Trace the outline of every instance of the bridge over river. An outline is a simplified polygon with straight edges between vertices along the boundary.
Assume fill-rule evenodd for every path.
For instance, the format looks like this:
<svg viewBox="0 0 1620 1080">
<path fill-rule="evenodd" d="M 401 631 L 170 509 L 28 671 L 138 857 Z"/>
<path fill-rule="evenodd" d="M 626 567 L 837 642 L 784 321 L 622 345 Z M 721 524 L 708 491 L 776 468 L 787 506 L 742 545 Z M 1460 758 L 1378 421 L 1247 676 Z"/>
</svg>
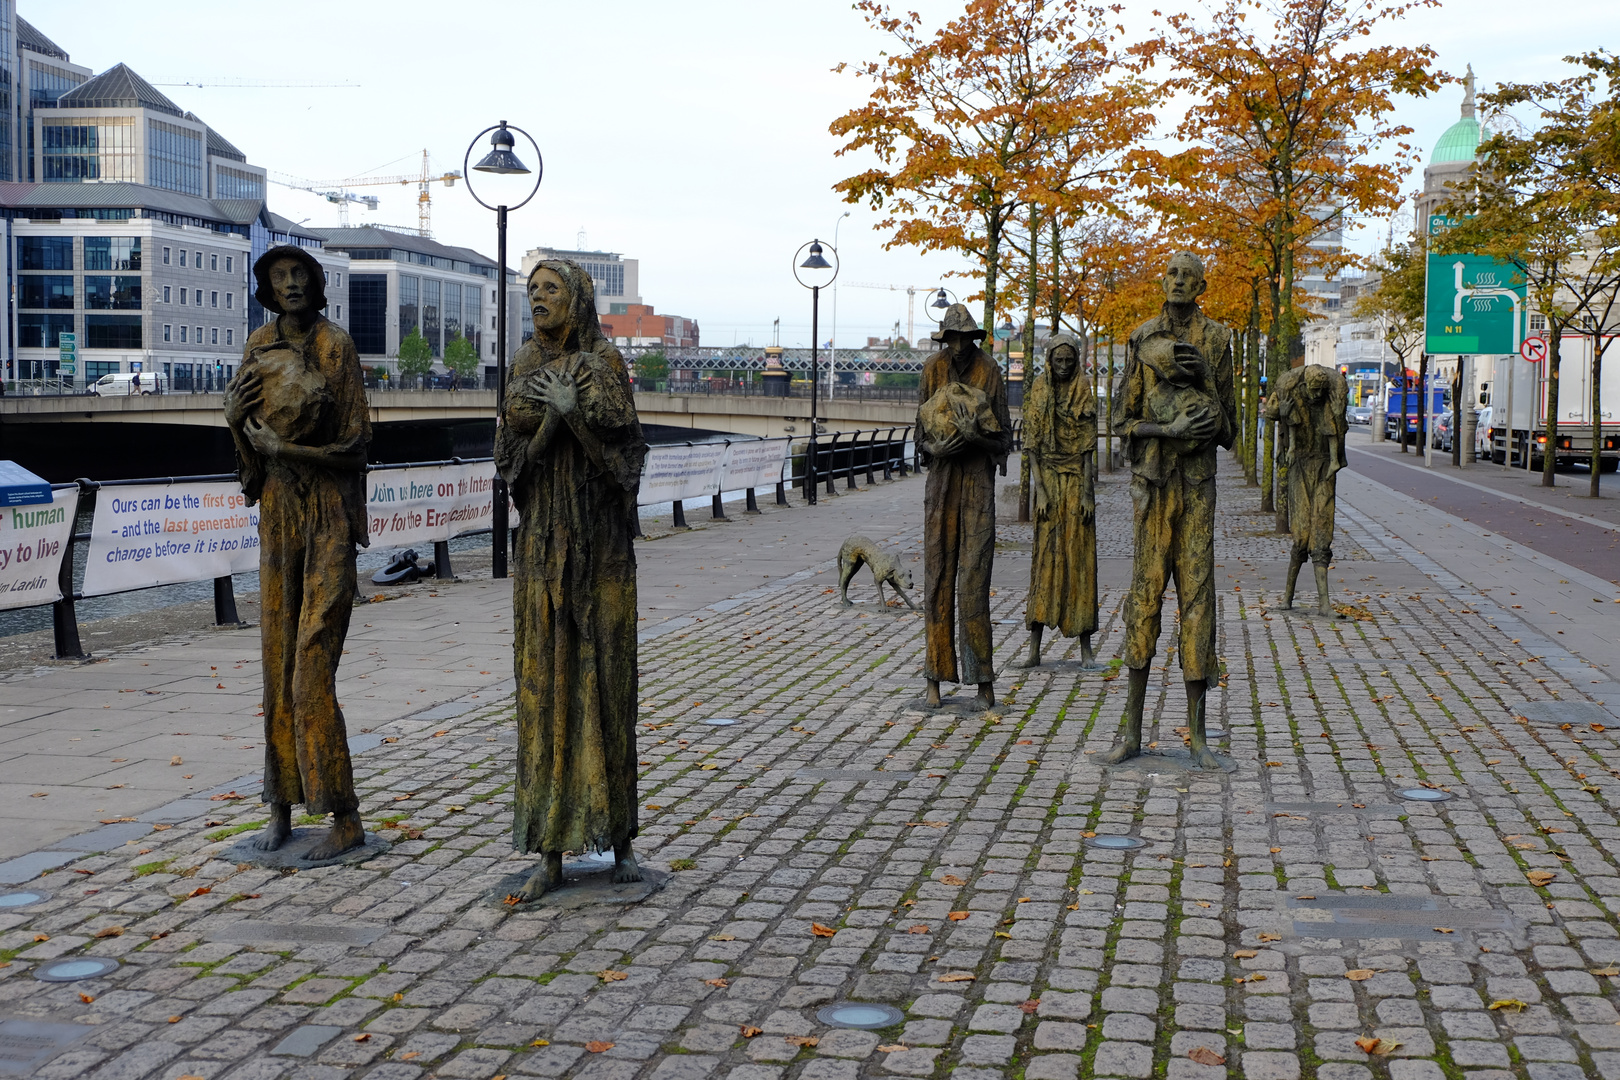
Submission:
<svg viewBox="0 0 1620 1080">
<path fill-rule="evenodd" d="M 131 476 L 206 473 L 234 467 L 220 393 L 175 393 L 129 397 L 78 396 L 0 396 L 0 457 L 12 458 L 55 482 L 86 475 L 113 479 L 119 463 L 129 463 Z M 374 431 L 372 456 L 378 460 L 416 460 L 489 454 L 496 398 L 492 390 L 373 390 L 368 391 Z M 809 434 L 811 404 L 802 387 L 788 397 L 742 392 L 747 387 L 720 387 L 695 379 L 693 391 L 636 392 L 638 414 L 656 438 L 670 439 L 687 430 L 703 437 L 716 432 L 763 437 Z M 914 390 L 839 389 L 830 401 L 823 394 L 816 410 L 825 433 L 910 425 L 916 413 Z"/>
</svg>

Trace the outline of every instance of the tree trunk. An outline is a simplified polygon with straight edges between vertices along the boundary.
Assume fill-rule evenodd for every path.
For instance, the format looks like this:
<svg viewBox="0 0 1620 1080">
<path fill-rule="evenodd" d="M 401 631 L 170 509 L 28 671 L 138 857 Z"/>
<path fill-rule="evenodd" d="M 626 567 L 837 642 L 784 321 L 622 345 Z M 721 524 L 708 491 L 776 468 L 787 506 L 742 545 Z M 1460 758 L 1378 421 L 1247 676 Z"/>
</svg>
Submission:
<svg viewBox="0 0 1620 1080">
<path fill-rule="evenodd" d="M 985 330 L 991 343 L 990 354 L 994 359 L 996 305 L 998 298 L 997 293 L 1002 215 L 999 207 L 985 215 L 987 229 L 985 263 L 984 307 L 983 312 Z"/>
<path fill-rule="evenodd" d="M 1420 363 L 1418 373 L 1417 437 L 1413 452 L 1419 457 L 1425 457 L 1428 446 L 1427 418 L 1429 410 L 1431 389 L 1429 385 L 1429 355 L 1426 351 L 1420 355 Z"/>
<path fill-rule="evenodd" d="M 1247 445 L 1247 462 L 1246 477 L 1248 486 L 1259 487 L 1258 466 L 1259 378 L 1262 361 L 1260 350 L 1258 296 L 1256 291 L 1247 329 L 1248 341 L 1246 352 L 1249 357 L 1246 388 L 1248 422 L 1244 435 Z"/>
<path fill-rule="evenodd" d="M 1026 316 L 1023 332 L 1023 359 L 1019 401 L 1020 407 L 1034 373 L 1035 326 L 1034 319 L 1038 295 L 1038 207 L 1031 206 L 1030 211 L 1028 293 L 1026 303 Z M 1020 454 L 1018 517 L 1019 522 L 1030 522 L 1030 459 L 1027 449 Z M 1009 356 L 1009 377 L 1011 372 L 1011 365 Z"/>
<path fill-rule="evenodd" d="M 1591 371 L 1591 409 L 1592 421 L 1589 492 L 1590 498 L 1600 498 L 1600 480 L 1602 457 L 1601 376 L 1604 343 L 1601 331 L 1593 335 L 1593 357 Z"/>
<path fill-rule="evenodd" d="M 1260 452 L 1260 513 L 1277 513 L 1277 421 L 1268 418 L 1265 422 L 1265 449 Z M 1265 392 L 1269 398 L 1277 382 L 1277 356 L 1280 351 L 1277 347 L 1277 324 L 1272 321 L 1272 333 L 1265 335 Z"/>
<path fill-rule="evenodd" d="M 1061 332 L 1061 316 L 1063 304 L 1061 262 L 1062 249 L 1059 217 L 1054 213 L 1051 224 L 1052 233 L 1051 240 L 1051 327 L 1054 334 Z M 1083 350 L 1085 347 L 1083 321 L 1079 329 Z"/>
<path fill-rule="evenodd" d="M 1106 472 L 1110 473 L 1114 472 L 1114 422 L 1115 413 L 1114 340 L 1111 329 L 1107 337 L 1107 372 L 1108 376 L 1106 402 L 1107 413 L 1106 422 L 1106 437 L 1104 457 L 1104 467 Z"/>
<path fill-rule="evenodd" d="M 1555 322 L 1549 317 L 1548 381 L 1546 393 L 1545 448 L 1543 453 L 1542 486 L 1555 487 L 1556 450 L 1558 430 L 1557 413 L 1559 402 L 1560 374 L 1560 344 L 1565 324 Z M 1533 446 L 1533 438 L 1527 447 L 1527 455 Z"/>
<path fill-rule="evenodd" d="M 1234 440 L 1233 452 L 1241 468 L 1246 471 L 1246 445 L 1240 434 L 1245 428 L 1245 410 L 1247 401 L 1243 386 L 1245 374 L 1245 359 L 1244 338 L 1241 333 L 1234 333 L 1232 344 L 1234 363 L 1234 376 L 1237 388 L 1236 399 L 1237 412 L 1236 419 L 1238 437 Z"/>
<path fill-rule="evenodd" d="M 1028 293 L 1026 308 L 1026 317 L 1023 335 L 1024 373 L 1025 389 L 1034 371 L 1035 324 L 1034 320 L 1038 296 L 1038 208 L 1033 206 L 1030 210 L 1030 237 Z M 1052 332 L 1056 332 L 1055 323 Z"/>
</svg>

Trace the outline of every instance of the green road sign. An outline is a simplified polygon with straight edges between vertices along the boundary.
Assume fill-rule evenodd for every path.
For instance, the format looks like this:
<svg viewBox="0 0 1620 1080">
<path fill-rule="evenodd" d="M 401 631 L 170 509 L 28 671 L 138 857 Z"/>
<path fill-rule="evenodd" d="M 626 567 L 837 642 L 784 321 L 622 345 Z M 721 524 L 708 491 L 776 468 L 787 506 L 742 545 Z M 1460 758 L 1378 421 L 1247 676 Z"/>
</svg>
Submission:
<svg viewBox="0 0 1620 1080">
<path fill-rule="evenodd" d="M 59 361 L 63 363 L 70 363 L 76 360 L 76 335 L 72 333 L 59 333 Z"/>
<path fill-rule="evenodd" d="M 70 375 L 76 374 L 76 363 L 70 362 L 59 362 L 58 372 L 61 374 Z"/>
<path fill-rule="evenodd" d="M 1442 255 L 1430 254 L 1427 259 L 1425 319 L 1426 338 L 1425 351 L 1432 355 L 1509 354 L 1517 352 L 1525 336 L 1527 288 L 1514 266 L 1481 256 L 1468 254 Z M 1451 219 L 1435 214 L 1429 220 L 1429 235 L 1434 236 L 1450 227 Z"/>
</svg>

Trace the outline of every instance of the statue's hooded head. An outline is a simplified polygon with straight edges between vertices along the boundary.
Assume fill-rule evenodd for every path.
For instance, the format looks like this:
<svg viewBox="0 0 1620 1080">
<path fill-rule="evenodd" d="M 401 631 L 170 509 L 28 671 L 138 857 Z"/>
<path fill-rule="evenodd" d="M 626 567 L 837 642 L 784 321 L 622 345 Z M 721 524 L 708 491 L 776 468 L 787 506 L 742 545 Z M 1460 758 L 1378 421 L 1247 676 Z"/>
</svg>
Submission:
<svg viewBox="0 0 1620 1080">
<path fill-rule="evenodd" d="M 568 260 L 541 260 L 530 272 L 527 283 L 528 299 L 537 335 L 551 329 L 566 327 L 564 346 L 568 351 L 592 352 L 604 339 L 595 305 L 593 281 L 578 264 Z"/>
<path fill-rule="evenodd" d="M 1081 348 L 1078 340 L 1068 335 L 1057 335 L 1049 340 L 1046 356 L 1046 370 L 1055 382 L 1066 382 L 1075 377 L 1080 365 Z"/>
</svg>

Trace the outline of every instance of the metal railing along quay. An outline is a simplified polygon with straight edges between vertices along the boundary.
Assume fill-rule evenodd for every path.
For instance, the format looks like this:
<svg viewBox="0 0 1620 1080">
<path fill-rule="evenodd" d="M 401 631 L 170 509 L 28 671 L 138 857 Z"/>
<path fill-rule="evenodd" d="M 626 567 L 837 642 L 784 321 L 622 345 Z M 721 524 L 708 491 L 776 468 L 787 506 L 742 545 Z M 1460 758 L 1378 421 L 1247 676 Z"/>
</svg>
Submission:
<svg viewBox="0 0 1620 1080">
<path fill-rule="evenodd" d="M 858 490 L 858 479 L 863 473 L 867 484 L 875 484 L 880 470 L 885 481 L 918 468 L 910 426 L 835 433 L 828 437 L 787 440 L 780 469 L 776 469 L 775 498 L 777 505 L 788 506 L 787 488 L 796 486 L 804 491 L 806 504 L 814 504 L 823 481 L 826 495 L 836 495 L 839 480 L 846 490 Z M 96 501 L 102 492 L 143 486 L 172 488 L 178 485 L 232 483 L 239 479 L 234 472 L 102 481 L 88 478 L 52 486 L 53 491 L 77 490 L 75 517 L 89 511 L 92 531 L 78 531 L 76 524 L 69 528 L 57 571 L 57 585 L 62 598 L 29 607 L 51 606 L 55 655 L 62 659 L 83 659 L 86 655 L 79 628 L 76 603 L 87 598 L 170 586 L 209 578 L 198 576 L 86 593 L 74 583 L 77 549 L 93 540 Z M 240 625 L 232 573 L 212 577 L 215 625 Z M 493 534 L 486 526 L 455 531 L 449 538 L 433 541 L 435 577 L 453 578 L 449 540 Z M 368 465 L 367 474 L 393 470 L 413 470 L 494 463 L 492 456 Z M 724 520 L 722 484 L 712 494 L 712 518 Z M 683 499 L 672 500 L 674 526 L 687 527 Z M 746 512 L 759 512 L 755 487 L 745 488 Z M 722 447 L 743 446 L 762 440 L 720 440 Z M 693 447 L 713 444 L 683 443 L 659 445 Z M 389 545 L 384 536 L 379 546 Z"/>
</svg>

